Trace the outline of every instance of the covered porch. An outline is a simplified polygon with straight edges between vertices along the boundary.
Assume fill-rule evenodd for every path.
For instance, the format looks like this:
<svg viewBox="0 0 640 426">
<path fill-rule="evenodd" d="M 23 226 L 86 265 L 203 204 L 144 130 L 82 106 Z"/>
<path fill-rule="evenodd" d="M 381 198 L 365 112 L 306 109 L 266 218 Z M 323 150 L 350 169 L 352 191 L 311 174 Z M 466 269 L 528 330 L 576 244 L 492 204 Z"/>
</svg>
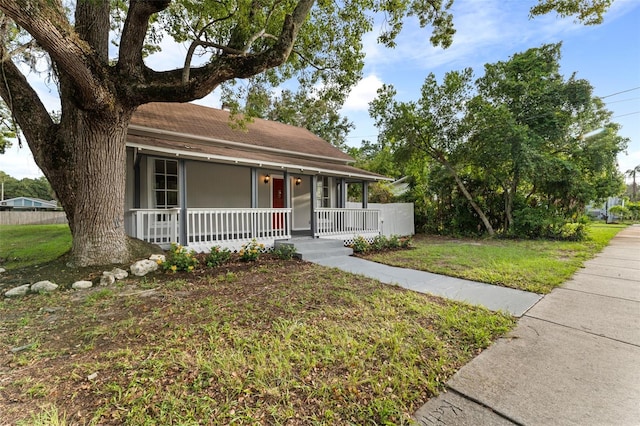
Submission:
<svg viewBox="0 0 640 426">
<path fill-rule="evenodd" d="M 358 209 L 351 203 L 347 209 L 347 185 L 359 185 L 363 200 L 367 199 L 370 177 L 317 169 L 311 170 L 263 163 L 253 164 L 236 160 L 232 163 L 209 157 L 205 159 L 178 155 L 168 156 L 166 152 L 130 147 L 128 151 L 127 198 L 125 217 L 125 228 L 130 236 L 167 248 L 174 242 L 200 252 L 208 251 L 215 245 L 236 251 L 253 239 L 269 248 L 278 240 L 286 240 L 296 236 L 342 240 L 346 245 L 359 235 L 371 240 L 381 232 L 382 224 L 379 210 L 367 208 L 366 200 Z"/>
<path fill-rule="evenodd" d="M 173 243 L 177 243 L 199 252 L 209 251 L 213 246 L 220 246 L 235 251 L 254 239 L 268 247 L 273 247 L 275 241 L 291 239 L 293 235 L 292 228 L 292 208 L 249 208 L 241 209 L 205 208 L 187 208 L 184 213 L 179 207 L 173 209 L 132 209 L 127 212 L 127 230 L 130 236 L 161 246 L 166 249 Z M 343 240 L 346 245 L 359 235 L 370 239 L 380 234 L 381 223 L 378 210 L 360 209 L 320 208 L 314 212 L 316 228 L 311 235 L 316 238 L 323 238 Z"/>
</svg>

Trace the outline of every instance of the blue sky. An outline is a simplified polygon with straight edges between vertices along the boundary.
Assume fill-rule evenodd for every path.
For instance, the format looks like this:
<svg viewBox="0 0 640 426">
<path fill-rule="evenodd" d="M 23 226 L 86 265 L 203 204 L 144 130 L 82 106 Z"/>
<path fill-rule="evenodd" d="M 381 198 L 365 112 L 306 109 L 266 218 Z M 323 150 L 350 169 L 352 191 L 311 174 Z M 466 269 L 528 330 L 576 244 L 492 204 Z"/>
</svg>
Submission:
<svg viewBox="0 0 640 426">
<path fill-rule="evenodd" d="M 626 154 L 621 154 L 618 159 L 620 171 L 624 171 L 640 164 L 640 0 L 616 0 L 606 16 L 603 24 L 596 26 L 585 26 L 574 23 L 571 18 L 563 19 L 550 15 L 528 20 L 528 9 L 537 2 L 533 0 L 455 0 L 453 11 L 457 31 L 452 46 L 445 50 L 429 45 L 429 32 L 419 28 L 414 21 L 408 19 L 395 49 L 387 49 L 375 43 L 377 32 L 368 35 L 364 41 L 366 56 L 363 80 L 354 88 L 341 112 L 356 125 L 348 140 L 350 145 L 358 146 L 362 139 L 376 141 L 377 131 L 368 115 L 368 103 L 375 97 L 376 91 L 383 83 L 395 85 L 400 100 L 416 100 L 426 75 L 433 72 L 439 79 L 448 71 L 471 67 L 479 77 L 482 73 L 484 64 L 507 60 L 512 54 L 547 43 L 563 42 L 562 55 L 562 72 L 567 78 L 575 71 L 578 78 L 588 79 L 594 88 L 595 95 L 603 97 L 616 122 L 622 125 L 621 135 L 631 139 Z M 0 155 L 0 169 L 17 178 L 42 176 L 26 147 L 19 151 L 15 143 L 5 155 Z M 163 53 L 150 58 L 149 65 L 156 69 L 166 69 L 174 58 L 182 58 L 186 49 L 182 46 L 166 46 Z M 58 109 L 55 88 L 41 83 L 36 84 L 49 110 Z M 219 97 L 215 93 L 197 102 L 219 108 Z"/>
</svg>

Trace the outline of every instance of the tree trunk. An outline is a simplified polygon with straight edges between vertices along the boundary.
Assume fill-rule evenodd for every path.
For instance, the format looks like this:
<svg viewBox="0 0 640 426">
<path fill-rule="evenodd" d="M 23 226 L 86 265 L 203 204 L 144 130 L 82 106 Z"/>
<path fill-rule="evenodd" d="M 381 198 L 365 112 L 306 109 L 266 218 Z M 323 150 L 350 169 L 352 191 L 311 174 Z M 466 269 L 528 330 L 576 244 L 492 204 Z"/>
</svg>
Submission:
<svg viewBox="0 0 640 426">
<path fill-rule="evenodd" d="M 483 223 L 489 235 L 493 237 L 496 234 L 491 224 L 481 208 L 473 199 L 473 198 L 460 178 L 457 173 L 449 163 L 443 160 L 439 162 L 441 162 L 447 169 L 455 180 L 459 188 L 462 192 L 465 197 L 469 202 L 474 210 L 478 215 Z"/>
<path fill-rule="evenodd" d="M 77 266 L 102 265 L 112 263 L 122 263 L 129 260 L 128 246 L 124 226 L 124 210 L 126 167 L 126 132 L 131 114 L 127 112 L 119 114 L 106 115 L 77 110 L 61 123 L 58 136 L 69 149 L 68 152 L 72 158 L 47 160 L 47 169 L 57 172 L 48 174 L 52 187 L 56 191 L 67 214 L 73 238 L 71 263 Z M 60 167 L 71 167 L 73 170 L 59 170 Z"/>
</svg>

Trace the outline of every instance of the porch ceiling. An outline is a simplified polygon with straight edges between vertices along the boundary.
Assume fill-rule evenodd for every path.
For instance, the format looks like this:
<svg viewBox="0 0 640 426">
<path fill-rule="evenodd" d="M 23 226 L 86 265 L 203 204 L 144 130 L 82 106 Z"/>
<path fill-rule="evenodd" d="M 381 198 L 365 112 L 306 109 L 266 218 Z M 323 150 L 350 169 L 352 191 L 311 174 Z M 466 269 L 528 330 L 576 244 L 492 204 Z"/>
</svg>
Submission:
<svg viewBox="0 0 640 426">
<path fill-rule="evenodd" d="M 384 176 L 370 172 L 342 163 L 334 163 L 329 161 L 315 160 L 265 152 L 258 152 L 250 150 L 244 150 L 237 147 L 221 146 L 193 141 L 177 141 L 129 134 L 127 138 L 127 146 L 138 149 L 145 154 L 168 156 L 178 156 L 184 158 L 217 163 L 235 164 L 272 169 L 286 170 L 292 173 L 309 174 L 321 174 L 369 181 L 394 180 Z"/>
</svg>

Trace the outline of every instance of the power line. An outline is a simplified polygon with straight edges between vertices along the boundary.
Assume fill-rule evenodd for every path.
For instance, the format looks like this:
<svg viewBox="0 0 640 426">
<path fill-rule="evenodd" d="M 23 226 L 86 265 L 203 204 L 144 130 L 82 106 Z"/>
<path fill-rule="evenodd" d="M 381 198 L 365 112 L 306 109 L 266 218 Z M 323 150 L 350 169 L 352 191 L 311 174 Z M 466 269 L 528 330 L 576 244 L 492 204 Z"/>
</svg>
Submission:
<svg viewBox="0 0 640 426">
<path fill-rule="evenodd" d="M 635 111 L 637 112 L 633 112 L 625 114 L 619 115 L 611 118 L 613 119 L 617 118 L 622 117 L 638 114 L 640 114 L 640 111 Z"/>
<path fill-rule="evenodd" d="M 618 92 L 605 96 L 599 98 L 603 99 L 614 96 L 620 94 L 629 92 L 640 89 L 640 86 Z"/>
<path fill-rule="evenodd" d="M 611 104 L 623 102 L 635 100 L 640 99 L 640 97 L 636 97 L 634 98 L 630 98 L 618 100 L 614 101 L 606 102 L 608 105 Z"/>
</svg>

